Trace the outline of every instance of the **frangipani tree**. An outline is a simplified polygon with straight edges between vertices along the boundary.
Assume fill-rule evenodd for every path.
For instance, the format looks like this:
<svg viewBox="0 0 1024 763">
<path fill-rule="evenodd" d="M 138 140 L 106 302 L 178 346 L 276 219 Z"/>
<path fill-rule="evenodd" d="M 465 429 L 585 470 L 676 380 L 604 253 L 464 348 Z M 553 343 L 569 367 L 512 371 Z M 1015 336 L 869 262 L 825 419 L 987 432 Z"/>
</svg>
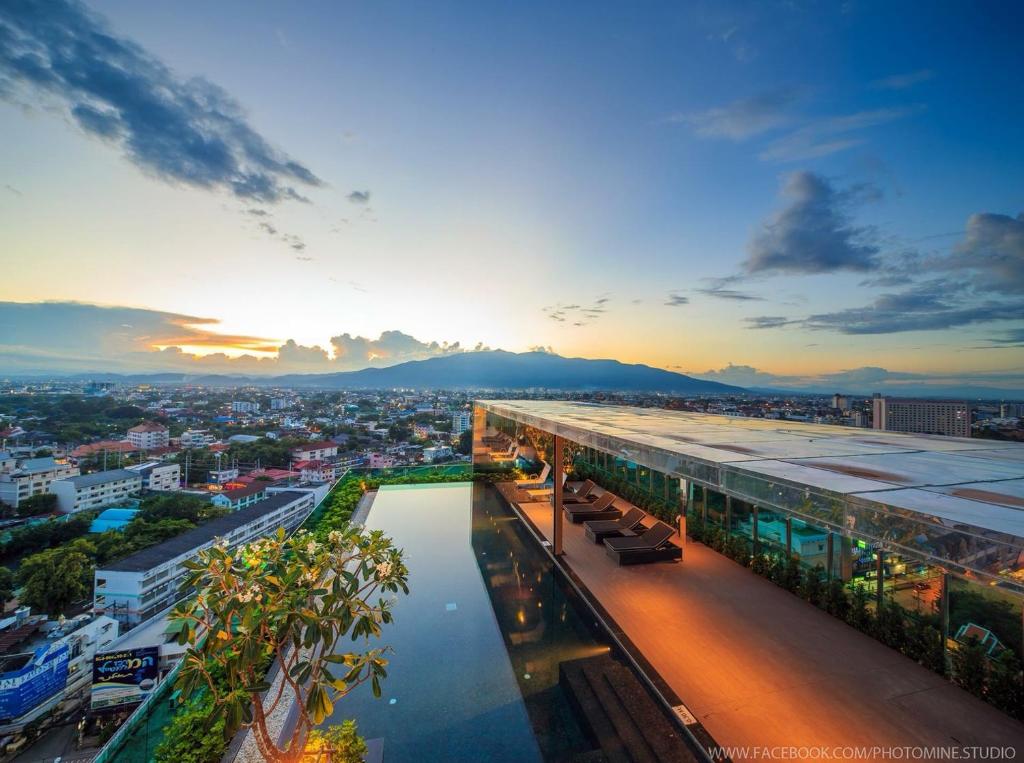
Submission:
<svg viewBox="0 0 1024 763">
<path fill-rule="evenodd" d="M 407 593 L 408 572 L 401 553 L 381 531 L 334 530 L 322 541 L 301 530 L 289 539 L 281 528 L 276 535 L 230 550 L 223 542 L 201 553 L 196 561 L 187 563 L 188 573 L 183 586 L 194 588 L 198 595 L 175 608 L 171 618 L 180 625 L 179 643 L 189 645 L 177 684 L 186 698 L 203 689 L 213 694 L 214 721 L 223 717 L 227 736 L 250 727 L 260 752 L 269 761 L 294 760 L 300 753 L 290 741 L 279 747 L 276 733 L 269 728 L 268 719 L 283 700 L 295 701 L 298 711 L 297 727 L 290 740 L 302 740 L 331 714 L 335 702 L 359 685 L 370 681 L 375 696 L 380 696 L 380 682 L 386 675 L 388 646 L 368 646 L 382 636 L 382 626 L 392 621 L 391 605 L 398 590 Z M 268 670 L 275 661 L 282 668 L 275 680 L 268 680 Z"/>
</svg>

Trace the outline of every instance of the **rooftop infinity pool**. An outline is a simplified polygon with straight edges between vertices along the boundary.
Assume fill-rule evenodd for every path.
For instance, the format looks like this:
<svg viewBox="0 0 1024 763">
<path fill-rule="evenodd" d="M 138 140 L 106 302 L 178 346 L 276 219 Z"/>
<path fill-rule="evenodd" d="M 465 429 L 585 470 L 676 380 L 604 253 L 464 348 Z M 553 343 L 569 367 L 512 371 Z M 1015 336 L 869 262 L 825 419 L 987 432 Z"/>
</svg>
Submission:
<svg viewBox="0 0 1024 763">
<path fill-rule="evenodd" d="M 606 652 L 591 624 L 579 613 L 543 551 L 493 487 L 470 483 L 381 487 L 365 526 L 386 531 L 405 552 L 409 571 L 410 595 L 397 598 L 394 623 L 385 627 L 383 641 L 394 649 L 380 700 L 364 685 L 337 703 L 329 725 L 353 717 L 365 739 L 382 738 L 386 761 L 562 761 L 590 748 L 559 685 L 559 663 Z"/>
</svg>

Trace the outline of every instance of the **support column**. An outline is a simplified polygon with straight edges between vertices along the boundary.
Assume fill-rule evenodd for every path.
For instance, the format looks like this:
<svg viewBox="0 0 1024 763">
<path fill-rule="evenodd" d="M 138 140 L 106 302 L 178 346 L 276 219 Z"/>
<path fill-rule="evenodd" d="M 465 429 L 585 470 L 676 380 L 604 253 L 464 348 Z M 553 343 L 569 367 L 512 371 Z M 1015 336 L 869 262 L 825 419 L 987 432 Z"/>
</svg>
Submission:
<svg viewBox="0 0 1024 763">
<path fill-rule="evenodd" d="M 835 533 L 830 530 L 827 537 L 826 556 L 826 579 L 830 584 L 833 578 L 834 558 L 834 547 Z"/>
<path fill-rule="evenodd" d="M 723 527 L 726 533 L 731 533 L 732 527 L 732 505 L 731 496 L 725 495 L 724 500 L 725 507 L 724 510 Z"/>
<path fill-rule="evenodd" d="M 792 558 L 792 518 L 787 516 L 785 522 L 786 556 L 787 560 Z"/>
<path fill-rule="evenodd" d="M 950 658 L 948 650 L 950 607 L 950 573 L 944 572 L 942 576 L 941 613 L 941 623 L 940 627 L 942 643 L 943 661 L 944 675 L 948 675 L 950 668 Z"/>
<path fill-rule="evenodd" d="M 883 583 L 884 561 L 884 552 L 880 544 L 876 551 L 876 605 L 880 611 L 883 601 Z"/>
<path fill-rule="evenodd" d="M 564 470 L 564 444 L 561 436 L 553 435 L 553 450 L 552 465 L 554 482 L 553 499 L 553 532 L 552 539 L 553 553 L 557 556 L 563 555 L 563 508 L 564 486 L 563 482 Z"/>
<path fill-rule="evenodd" d="M 473 437 L 472 440 L 472 460 L 474 464 L 481 464 L 485 463 L 489 460 L 488 456 L 490 449 L 484 444 L 483 439 L 485 435 L 486 425 L 486 412 L 480 405 L 474 405 L 473 409 L 472 424 Z"/>
<path fill-rule="evenodd" d="M 752 509 L 752 553 L 756 556 L 759 552 L 760 548 L 759 543 L 759 509 L 757 505 L 754 505 Z"/>
</svg>

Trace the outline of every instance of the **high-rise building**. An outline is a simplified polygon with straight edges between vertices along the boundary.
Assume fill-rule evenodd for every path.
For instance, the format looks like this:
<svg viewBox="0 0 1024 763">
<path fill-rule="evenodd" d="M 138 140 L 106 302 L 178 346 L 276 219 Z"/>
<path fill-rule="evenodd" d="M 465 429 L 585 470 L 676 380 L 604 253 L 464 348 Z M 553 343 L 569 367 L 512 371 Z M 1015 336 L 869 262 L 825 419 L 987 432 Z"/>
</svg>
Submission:
<svg viewBox="0 0 1024 763">
<path fill-rule="evenodd" d="M 452 416 L 452 433 L 458 435 L 471 428 L 471 413 L 468 411 L 455 411 Z"/>
<path fill-rule="evenodd" d="M 1024 403 L 1003 402 L 1000 406 L 1000 418 L 1024 418 Z"/>
<path fill-rule="evenodd" d="M 832 398 L 832 408 L 837 409 L 841 411 L 845 411 L 849 409 L 849 401 L 848 397 L 839 393 L 835 393 Z"/>
<path fill-rule="evenodd" d="M 932 434 L 960 437 L 970 437 L 971 427 L 971 413 L 969 404 L 964 401 L 952 401 L 885 397 L 875 392 L 872 401 L 873 427 L 879 430 Z"/>
<path fill-rule="evenodd" d="M 259 403 L 248 401 L 234 401 L 231 403 L 232 411 L 236 413 L 258 413 L 260 409 Z"/>
</svg>

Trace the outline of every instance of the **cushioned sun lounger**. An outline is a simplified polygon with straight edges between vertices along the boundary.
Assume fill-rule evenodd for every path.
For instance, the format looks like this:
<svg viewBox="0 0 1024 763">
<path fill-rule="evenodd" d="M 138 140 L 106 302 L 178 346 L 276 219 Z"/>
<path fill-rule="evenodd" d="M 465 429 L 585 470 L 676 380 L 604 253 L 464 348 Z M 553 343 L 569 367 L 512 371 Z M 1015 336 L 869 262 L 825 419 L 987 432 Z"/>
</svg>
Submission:
<svg viewBox="0 0 1024 763">
<path fill-rule="evenodd" d="M 661 522 L 657 522 L 642 534 L 631 537 L 608 538 L 604 542 L 606 553 L 620 565 L 638 564 L 659 561 L 681 559 L 683 549 L 670 541 L 674 531 L 671 527 Z"/>
<path fill-rule="evenodd" d="M 626 536 L 642 532 L 641 524 L 646 514 L 637 507 L 631 507 L 619 520 L 598 520 L 586 521 L 584 525 L 586 536 L 596 543 L 600 543 L 607 538 Z"/>
<path fill-rule="evenodd" d="M 578 523 L 589 520 L 608 520 L 621 518 L 622 512 L 612 506 L 616 496 L 608 491 L 592 502 L 566 505 L 562 508 L 566 517 L 573 523 Z"/>
<path fill-rule="evenodd" d="M 597 496 L 595 492 L 597 485 L 591 480 L 587 480 L 574 490 L 566 489 L 563 494 L 563 503 L 575 503 L 592 502 L 596 500 Z"/>
</svg>

